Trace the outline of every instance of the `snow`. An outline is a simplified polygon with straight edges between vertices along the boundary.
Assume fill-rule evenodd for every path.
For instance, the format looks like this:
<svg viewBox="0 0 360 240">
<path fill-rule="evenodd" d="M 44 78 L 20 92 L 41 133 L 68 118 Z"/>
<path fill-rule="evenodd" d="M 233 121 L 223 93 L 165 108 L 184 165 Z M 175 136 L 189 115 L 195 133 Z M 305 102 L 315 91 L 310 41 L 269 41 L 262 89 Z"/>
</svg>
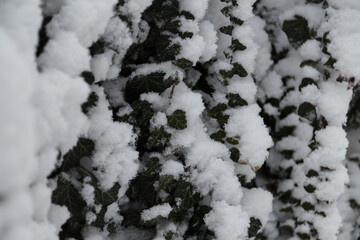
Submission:
<svg viewBox="0 0 360 240">
<path fill-rule="evenodd" d="M 135 137 L 131 127 L 126 123 L 113 122 L 112 119 L 111 113 L 108 108 L 108 104 L 103 93 L 103 89 L 101 87 L 94 89 L 99 96 L 99 104 L 91 110 L 90 117 L 91 125 L 89 131 L 89 136 L 95 140 L 95 148 L 96 152 L 92 158 L 93 166 L 98 169 L 95 173 L 99 180 L 100 185 L 104 190 L 108 190 L 117 182 L 119 182 L 121 186 L 118 196 L 123 196 L 128 186 L 130 180 L 135 177 L 138 169 L 138 152 L 131 147 L 134 143 Z"/>
<path fill-rule="evenodd" d="M 230 110 L 232 111 L 228 122 L 225 127 L 225 130 L 230 137 L 240 136 L 240 145 L 239 149 L 241 154 L 241 159 L 247 162 L 253 167 L 260 167 L 263 163 L 268 155 L 267 149 L 271 147 L 273 144 L 271 137 L 268 134 L 268 130 L 265 126 L 262 119 L 258 116 L 260 109 L 257 105 L 253 104 L 251 105 L 242 107 L 239 109 Z M 260 138 L 263 141 L 259 141 Z"/>
<path fill-rule="evenodd" d="M 87 49 L 83 48 L 74 33 L 62 31 L 59 31 L 54 38 L 49 41 L 45 48 L 44 52 L 41 56 L 38 61 L 40 65 L 44 68 L 53 68 L 64 72 L 74 77 L 80 75 L 81 72 L 85 70 L 90 70 L 90 64 L 89 66 L 90 58 L 89 53 Z"/>
<path fill-rule="evenodd" d="M 141 214 L 141 219 L 144 221 L 149 221 L 154 219 L 158 217 L 162 217 L 167 218 L 169 214 L 172 210 L 172 208 L 169 203 L 164 203 L 166 204 L 158 205 L 157 205 L 149 209 L 143 210 Z"/>
<path fill-rule="evenodd" d="M 166 161 L 162 166 L 162 171 L 160 172 L 160 176 L 166 175 L 170 175 L 174 177 L 174 179 L 178 180 L 180 175 L 180 174 L 184 173 L 184 166 L 180 163 L 176 161 L 169 159 L 171 160 Z"/>
<path fill-rule="evenodd" d="M 246 239 L 247 233 L 248 221 L 249 217 L 240 207 L 232 206 L 223 201 L 213 203 L 213 208 L 205 217 L 205 222 L 209 228 L 215 232 L 216 239 L 227 240 Z"/>
<path fill-rule="evenodd" d="M 231 14 L 245 22 L 241 26 L 235 25 L 231 36 L 221 33 L 218 28 L 232 24 L 229 17 L 219 11 L 234 2 L 213 0 L 179 0 L 179 12 L 187 11 L 195 16 L 195 20 L 178 17 L 181 31 L 194 33 L 192 37 L 183 39 L 176 35 L 168 32 L 173 42 L 180 44 L 181 48 L 174 61 L 158 62 L 152 57 L 138 65 L 129 65 L 135 69 L 127 76 L 119 75 L 125 55 L 131 45 L 143 43 L 154 26 L 161 28 L 164 23 L 163 18 L 151 23 L 142 13 L 152 4 L 153 0 L 128 0 L 117 5 L 117 0 L 1 0 L 0 5 L 0 77 L 2 85 L 0 91 L 0 239 L 57 240 L 62 226 L 71 215 L 66 207 L 52 204 L 51 195 L 56 186 L 56 177 L 49 178 L 61 164 L 61 157 L 75 145 L 79 137 L 91 139 L 95 145 L 93 155 L 81 161 L 96 179 L 97 188 L 106 191 L 119 184 L 118 200 L 107 206 L 95 205 L 95 190 L 92 180 L 73 169 L 65 177 L 74 184 L 87 206 L 86 225 L 95 222 L 102 207 L 107 208 L 103 220 L 119 225 L 111 237 L 107 230 L 85 225 L 82 230 L 82 238 L 89 240 L 130 239 L 165 239 L 164 234 L 171 232 L 174 239 L 182 239 L 189 226 L 189 218 L 196 212 L 192 207 L 185 218 L 176 222 L 168 218 L 173 204 L 170 193 L 162 189 L 157 194 L 162 203 L 141 211 L 141 221 L 157 220 L 157 224 L 149 230 L 120 226 L 124 219 L 119 212 L 146 207 L 130 200 L 126 194 L 132 181 L 143 168 L 143 158 L 158 156 L 161 164 L 160 177 L 172 175 L 174 187 L 179 179 L 191 182 L 193 194 L 201 194 L 202 200 L 198 204 L 212 207 L 204 218 L 206 228 L 214 232 L 216 240 L 247 239 L 250 217 L 261 220 L 264 235 L 270 239 L 283 239 L 277 226 L 285 224 L 294 227 L 294 234 L 316 232 L 319 239 L 351 239 L 358 233 L 359 213 L 351 208 L 350 199 L 360 202 L 359 187 L 359 165 L 350 159 L 360 156 L 359 131 L 346 129 L 347 114 L 352 94 L 352 81 L 360 79 L 360 23 L 360 3 L 355 0 L 328 0 L 329 8 L 301 0 L 260 1 L 253 10 L 254 1 L 239 1 L 231 9 Z M 139 130 L 130 123 L 114 121 L 114 116 L 123 116 L 132 112 L 131 105 L 124 100 L 124 86 L 130 78 L 162 71 L 166 77 L 176 78 L 179 83 L 159 94 L 152 92 L 141 94 L 140 99 L 150 102 L 155 113 L 150 120 L 149 130 L 160 127 L 172 135 L 163 152 L 142 151 L 139 145 Z M 281 28 L 283 21 L 293 19 L 297 15 L 306 18 L 314 35 L 297 49 L 292 48 Z M 249 105 L 226 108 L 224 113 L 230 116 L 224 127 L 208 116 L 209 109 L 220 103 L 228 104 L 227 96 L 238 93 Z M 187 128 L 178 130 L 167 125 L 167 117 L 178 109 L 185 112 Z M 317 119 L 312 122 L 299 116 L 297 110 L 304 101 L 315 105 Z M 40 28 L 45 16 L 52 18 L 45 28 L 49 40 L 40 55 L 36 56 Z M 290 206 L 279 201 L 279 192 L 289 191 L 301 204 L 292 205 L 293 213 L 280 212 L 282 208 Z M 225 80 L 219 72 L 232 70 L 235 63 L 241 64 L 249 74 L 245 77 L 234 76 Z M 322 52 L 321 37 L 329 31 L 327 49 L 336 62 L 333 69 L 324 65 L 330 56 Z M 80 108 L 92 91 L 98 96 L 97 104 L 85 115 Z M 90 56 L 89 47 L 99 40 L 105 43 L 104 53 Z M 173 63 L 182 58 L 192 61 L 193 67 L 185 70 L 178 67 Z M 86 70 L 94 74 L 95 84 L 89 86 L 80 75 Z M 215 91 L 210 93 L 194 87 L 198 81 L 206 81 Z M 227 135 L 222 142 L 211 139 L 210 135 L 223 129 Z M 288 136 L 277 138 L 278 131 L 285 126 L 295 128 Z M 231 48 L 232 40 L 237 40 L 247 47 L 243 50 L 234 52 Z M 317 84 L 298 88 L 304 78 L 312 78 Z M 305 202 L 313 203 L 316 211 L 305 211 L 300 205 Z M 240 159 L 236 162 L 230 159 L 232 148 L 239 150 Z M 273 181 L 278 182 L 273 194 L 265 190 Z M 295 110 L 286 117 L 280 117 L 287 106 Z M 299 66 L 306 60 L 316 61 L 316 66 Z M 266 162 L 271 175 L 267 176 L 267 171 L 256 171 Z M 273 55 L 287 49 L 287 53 L 280 59 Z M 244 177 L 248 187 L 240 186 L 239 177 Z M 316 188 L 310 193 L 303 188 L 310 184 Z M 291 158 L 284 156 L 283 150 L 293 151 Z M 315 170 L 319 175 L 308 177 L 308 170 Z M 264 122 L 271 124 L 275 120 L 271 130 Z M 344 78 L 343 82 L 336 81 L 340 75 Z M 264 112 L 272 118 L 262 118 Z M 325 217 L 314 212 L 325 212 Z M 238 139 L 235 143 L 226 138 Z M 180 204 L 180 199 L 176 199 L 174 204 Z M 184 156 L 180 161 L 177 154 Z"/>
</svg>

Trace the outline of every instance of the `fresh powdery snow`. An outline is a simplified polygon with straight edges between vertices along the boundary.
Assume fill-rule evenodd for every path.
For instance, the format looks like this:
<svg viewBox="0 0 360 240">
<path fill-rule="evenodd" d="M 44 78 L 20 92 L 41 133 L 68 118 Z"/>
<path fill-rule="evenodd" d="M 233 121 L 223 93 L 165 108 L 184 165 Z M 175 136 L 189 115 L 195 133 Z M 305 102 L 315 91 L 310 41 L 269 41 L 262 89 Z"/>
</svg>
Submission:
<svg viewBox="0 0 360 240">
<path fill-rule="evenodd" d="M 118 240 L 154 240 L 209 239 L 219 240 L 292 239 L 347 240 L 358 239 L 360 235 L 360 88 L 357 84 L 360 77 L 360 2 L 355 0 L 63 0 L 0 0 L 0 149 L 0 240 Z"/>
</svg>

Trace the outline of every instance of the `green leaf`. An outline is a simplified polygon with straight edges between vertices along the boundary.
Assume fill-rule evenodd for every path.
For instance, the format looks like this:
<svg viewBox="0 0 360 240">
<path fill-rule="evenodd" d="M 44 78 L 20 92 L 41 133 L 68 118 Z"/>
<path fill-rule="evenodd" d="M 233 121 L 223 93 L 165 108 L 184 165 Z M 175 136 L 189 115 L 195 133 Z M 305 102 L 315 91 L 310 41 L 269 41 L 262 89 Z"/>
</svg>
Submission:
<svg viewBox="0 0 360 240">
<path fill-rule="evenodd" d="M 240 158 L 240 151 L 236 148 L 231 148 L 230 151 L 230 159 L 234 161 L 234 162 L 238 162 Z"/>
<path fill-rule="evenodd" d="M 179 198 L 181 201 L 180 207 L 177 210 L 181 212 L 185 212 L 189 209 L 192 208 L 195 202 L 195 198 L 193 197 L 197 197 L 193 194 L 193 189 L 192 184 L 183 180 L 180 180 L 178 183 L 177 187 L 174 192 L 174 199 Z"/>
<path fill-rule="evenodd" d="M 87 114 L 92 107 L 96 106 L 96 105 L 98 101 L 98 96 L 95 92 L 91 92 L 88 97 L 87 101 L 81 105 L 82 111 L 85 114 Z"/>
<path fill-rule="evenodd" d="M 239 141 L 237 139 L 233 138 L 226 138 L 226 141 L 230 144 L 235 145 L 239 144 Z"/>
<path fill-rule="evenodd" d="M 186 19 L 191 20 L 195 20 L 195 19 L 194 15 L 187 11 L 182 11 L 180 14 L 180 15 L 185 17 Z"/>
<path fill-rule="evenodd" d="M 310 169 L 306 175 L 309 179 L 311 177 L 315 177 L 319 176 L 318 172 L 312 169 Z"/>
<path fill-rule="evenodd" d="M 185 113 L 183 110 L 178 110 L 180 109 L 176 110 L 175 110 L 172 115 L 168 116 L 167 115 L 168 124 L 169 126 L 174 128 L 178 130 L 181 130 L 186 128 L 187 126 L 186 114 Z"/>
<path fill-rule="evenodd" d="M 231 36 L 234 29 L 234 26 L 232 25 L 227 25 L 229 26 L 224 26 L 219 29 L 221 33 L 222 32 L 224 34 L 230 35 Z"/>
<path fill-rule="evenodd" d="M 120 188 L 120 184 L 118 183 L 116 183 L 112 188 L 105 192 L 100 189 L 99 187 L 94 184 L 95 192 L 95 200 L 96 204 L 100 204 L 104 206 L 107 206 L 115 202 L 118 198 L 117 196 Z"/>
<path fill-rule="evenodd" d="M 192 67 L 193 66 L 193 62 L 191 62 L 191 61 L 184 58 L 180 58 L 182 59 L 178 59 L 175 64 L 179 67 L 185 70 Z"/>
<path fill-rule="evenodd" d="M 210 109 L 209 113 L 208 111 L 208 116 L 212 118 L 217 119 L 218 122 L 221 127 L 225 127 L 224 126 L 227 122 L 229 118 L 229 115 L 224 115 L 224 111 L 227 109 L 227 105 L 223 103 L 221 103 Z"/>
<path fill-rule="evenodd" d="M 309 193 L 313 193 L 316 189 L 316 187 L 314 185 L 310 184 L 305 186 L 304 185 L 304 189 Z"/>
<path fill-rule="evenodd" d="M 55 204 L 62 206 L 66 206 L 71 213 L 77 215 L 75 214 L 79 214 L 86 205 L 86 204 L 76 188 L 75 188 L 71 182 L 61 177 L 59 177 L 57 181 L 57 186 L 52 195 L 52 202 Z"/>
<path fill-rule="evenodd" d="M 179 32 L 180 24 L 180 20 L 176 20 L 174 21 L 170 21 L 164 24 L 163 28 L 162 26 L 162 31 L 168 31 L 174 34 L 175 34 Z"/>
<path fill-rule="evenodd" d="M 93 141 L 89 139 L 83 138 L 79 138 L 76 146 L 75 146 L 64 155 L 61 167 L 61 170 L 65 172 L 69 170 L 74 167 L 78 167 L 80 159 L 84 157 L 90 157 L 92 154 L 95 147 L 95 145 Z"/>
<path fill-rule="evenodd" d="M 238 75 L 240 77 L 246 77 L 248 74 L 246 70 L 245 70 L 241 64 L 235 63 L 232 65 L 234 66 L 233 70 L 234 74 Z"/>
<path fill-rule="evenodd" d="M 319 61 L 307 60 L 302 62 L 301 61 L 300 67 L 302 68 L 306 66 L 316 67 L 316 65 L 317 65 Z"/>
<path fill-rule="evenodd" d="M 226 96 L 229 101 L 228 105 L 231 107 L 236 108 L 234 107 L 239 107 L 248 105 L 247 101 L 246 101 L 242 98 L 241 98 L 239 94 L 238 94 L 231 93 Z"/>
<path fill-rule="evenodd" d="M 305 211 L 308 211 L 316 209 L 315 208 L 315 206 L 309 202 L 305 202 L 301 205 Z"/>
<path fill-rule="evenodd" d="M 310 240 L 310 235 L 306 233 L 302 233 L 298 232 L 299 233 L 296 233 L 298 237 L 302 240 Z"/>
<path fill-rule="evenodd" d="M 235 39 L 232 39 L 232 43 L 230 47 L 231 50 L 235 52 L 236 51 L 241 51 L 246 50 L 247 47 L 241 43 L 240 44 L 239 40 Z"/>
<path fill-rule="evenodd" d="M 212 139 L 216 141 L 224 143 L 223 138 L 227 137 L 226 136 L 226 135 L 225 131 L 221 130 L 219 131 L 214 133 L 210 135 L 211 139 Z"/>
<path fill-rule="evenodd" d="M 230 21 L 235 24 L 239 26 L 240 26 L 245 22 L 240 19 L 233 16 L 230 16 Z"/>
<path fill-rule="evenodd" d="M 259 219 L 252 217 L 250 219 L 250 225 L 248 229 L 248 236 L 249 238 L 254 237 L 255 237 L 262 226 L 261 221 Z"/>
<path fill-rule="evenodd" d="M 320 3 L 324 1 L 325 0 L 306 0 L 307 2 L 312 3 Z"/>
<path fill-rule="evenodd" d="M 314 80 L 310 78 L 303 78 L 303 79 L 299 87 L 299 90 L 303 89 L 302 88 L 307 86 L 313 84 L 316 86 L 318 86 L 318 85 L 315 80 Z"/>
<path fill-rule="evenodd" d="M 330 56 L 328 60 L 324 65 L 330 67 L 330 68 L 334 68 L 334 64 L 338 61 L 336 59 Z"/>
<path fill-rule="evenodd" d="M 287 126 L 280 128 L 278 132 L 276 134 L 276 139 L 278 139 L 279 140 L 292 134 L 295 129 L 295 126 Z"/>
<path fill-rule="evenodd" d="M 140 75 L 136 76 L 128 81 L 125 88 L 125 95 L 126 99 L 128 102 L 132 102 L 138 99 L 142 93 L 152 92 L 161 93 L 171 86 L 177 82 L 176 80 L 171 78 L 165 79 L 164 80 L 165 73 L 161 72 L 154 72 L 147 75 Z"/>
<path fill-rule="evenodd" d="M 286 34 L 290 43 L 296 48 L 297 48 L 301 45 L 307 40 L 311 38 L 310 30 L 308 26 L 308 23 L 306 19 L 298 15 L 295 15 L 295 19 L 291 20 L 285 20 L 283 24 L 282 29 Z"/>
<path fill-rule="evenodd" d="M 85 71 L 83 72 L 82 72 L 81 76 L 85 81 L 86 82 L 90 85 L 92 85 L 95 81 L 95 79 L 93 73 L 89 71 Z"/>
<path fill-rule="evenodd" d="M 307 119 L 310 121 L 313 121 L 316 117 L 316 108 L 312 104 L 308 102 L 303 102 L 299 107 L 298 111 L 298 115 Z"/>
<path fill-rule="evenodd" d="M 156 43 L 156 59 L 161 62 L 170 61 L 175 60 L 176 56 L 179 54 L 181 47 L 179 44 L 174 44 L 170 36 L 162 35 L 160 35 L 156 40 L 155 45 Z"/>
<path fill-rule="evenodd" d="M 163 125 L 159 128 L 155 128 L 150 134 L 147 144 L 147 148 L 150 150 L 154 149 L 154 150 L 162 152 L 164 149 L 166 144 L 169 140 L 171 136 L 171 134 L 166 132 Z"/>
</svg>

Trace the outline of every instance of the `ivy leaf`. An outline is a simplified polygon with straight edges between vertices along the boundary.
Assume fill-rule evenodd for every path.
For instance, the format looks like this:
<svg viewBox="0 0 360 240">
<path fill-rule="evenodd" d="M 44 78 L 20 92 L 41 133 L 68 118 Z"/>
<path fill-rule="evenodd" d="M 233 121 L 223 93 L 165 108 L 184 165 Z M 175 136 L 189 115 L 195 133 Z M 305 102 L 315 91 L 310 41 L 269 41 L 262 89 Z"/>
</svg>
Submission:
<svg viewBox="0 0 360 240">
<path fill-rule="evenodd" d="M 221 127 L 225 127 L 224 126 L 227 122 L 229 118 L 229 115 L 224 115 L 224 111 L 227 109 L 227 105 L 223 103 L 221 103 L 210 109 L 209 113 L 208 111 L 208 116 L 212 118 L 217 119 L 218 122 Z"/>
<path fill-rule="evenodd" d="M 87 101 L 81 105 L 82 111 L 85 114 L 87 114 L 92 107 L 96 106 L 96 105 L 98 101 L 98 96 L 95 92 L 91 92 L 88 97 Z"/>
<path fill-rule="evenodd" d="M 238 162 L 240 158 L 240 150 L 239 152 L 238 148 L 231 148 L 230 151 L 231 155 L 230 153 L 230 159 L 234 161 L 234 162 Z"/>
<path fill-rule="evenodd" d="M 317 65 L 319 61 L 307 60 L 302 62 L 301 61 L 300 67 L 302 68 L 306 66 L 309 66 L 316 67 L 316 65 Z"/>
<path fill-rule="evenodd" d="M 303 102 L 299 107 L 298 111 L 298 115 L 307 119 L 310 121 L 313 121 L 316 117 L 316 108 L 312 104 L 308 102 Z"/>
<path fill-rule="evenodd" d="M 160 152 L 164 150 L 165 145 L 169 140 L 171 136 L 171 134 L 165 131 L 164 126 L 159 127 L 161 128 L 155 128 L 150 134 L 147 144 L 147 148 L 150 150 L 154 149 L 160 151 Z"/>
<path fill-rule="evenodd" d="M 334 68 L 334 64 L 338 61 L 336 59 L 330 56 L 328 60 L 324 65 L 330 67 L 330 68 Z"/>
<path fill-rule="evenodd" d="M 95 202 L 104 206 L 108 206 L 118 200 L 117 195 L 120 188 L 120 184 L 118 183 L 116 183 L 112 188 L 105 192 L 101 190 L 98 186 L 94 185 L 95 191 Z"/>
<path fill-rule="evenodd" d="M 231 107 L 239 107 L 248 105 L 248 103 L 242 98 L 241 98 L 239 94 L 238 94 L 231 93 L 226 96 L 229 101 L 228 105 Z"/>
<path fill-rule="evenodd" d="M 80 159 L 84 157 L 90 157 L 95 147 L 95 145 L 93 141 L 89 139 L 83 138 L 79 138 L 76 146 L 75 146 L 64 155 L 63 160 L 61 167 L 62 171 L 67 171 L 72 168 L 78 166 L 79 164 Z"/>
<path fill-rule="evenodd" d="M 310 30 L 308 26 L 308 23 L 306 19 L 298 15 L 295 15 L 295 19 L 291 20 L 285 20 L 283 24 L 282 29 L 286 34 L 290 43 L 296 48 L 297 48 L 301 45 L 307 40 L 311 38 Z"/>
<path fill-rule="evenodd" d="M 86 205 L 82 197 L 78 191 L 73 185 L 71 182 L 61 177 L 59 177 L 57 181 L 57 188 L 53 191 L 52 198 L 52 202 L 55 204 L 62 206 L 66 206 L 71 213 L 75 215 L 80 213 L 82 210 Z"/>
<path fill-rule="evenodd" d="M 180 51 L 181 47 L 179 44 L 173 44 L 172 40 L 170 36 L 162 35 L 160 35 L 155 43 L 156 45 L 156 59 L 161 62 L 170 61 L 175 60 L 176 55 L 178 55 Z"/>
<path fill-rule="evenodd" d="M 191 61 L 184 58 L 180 58 L 182 59 L 178 59 L 176 62 L 176 65 L 181 68 L 185 70 L 193 66 L 193 62 L 191 62 Z"/>
<path fill-rule="evenodd" d="M 152 92 L 161 93 L 171 86 L 177 82 L 176 80 L 171 78 L 165 79 L 164 80 L 165 73 L 161 72 L 154 72 L 147 75 L 140 75 L 136 76 L 128 81 L 125 88 L 125 96 L 128 102 L 132 102 L 138 99 L 142 93 Z"/>
<path fill-rule="evenodd" d="M 255 237 L 262 226 L 261 221 L 259 219 L 252 217 L 250 219 L 250 225 L 248 229 L 248 236 L 249 238 L 254 237 Z"/>
<path fill-rule="evenodd" d="M 324 1 L 325 0 L 306 0 L 307 2 L 312 3 L 320 3 Z"/>
<path fill-rule="evenodd" d="M 85 81 L 86 82 L 90 85 L 92 85 L 95 81 L 95 79 L 93 73 L 89 71 L 85 71 L 83 72 L 82 72 L 81 76 Z"/>
<path fill-rule="evenodd" d="M 231 36 L 234 29 L 234 26 L 232 25 L 227 25 L 229 26 L 224 26 L 219 29 L 221 33 L 222 32 L 224 34 L 229 35 Z"/>
<path fill-rule="evenodd" d="M 191 20 L 195 20 L 195 19 L 194 15 L 187 11 L 183 11 L 179 14 L 185 17 L 186 19 Z"/>
<path fill-rule="evenodd" d="M 245 70 L 241 64 L 235 63 L 232 65 L 234 66 L 233 70 L 234 74 L 238 75 L 240 77 L 246 77 L 248 74 L 246 70 Z"/>
<path fill-rule="evenodd" d="M 235 52 L 236 51 L 241 51 L 246 50 L 247 47 L 241 43 L 240 42 L 240 41 L 236 39 L 232 39 L 232 43 L 230 47 L 231 50 Z"/>
<path fill-rule="evenodd" d="M 179 206 L 178 212 L 180 212 L 184 213 L 194 205 L 195 201 L 195 199 L 197 196 L 193 194 L 193 189 L 192 184 L 183 180 L 180 180 L 177 185 L 177 187 L 174 192 L 174 199 L 179 198 L 181 201 L 180 208 Z"/>
<path fill-rule="evenodd" d="M 210 135 L 210 138 L 216 141 L 224 143 L 223 138 L 227 137 L 226 136 L 226 135 L 225 131 L 221 130 L 219 131 L 214 133 Z"/>
<path fill-rule="evenodd" d="M 169 126 L 174 128 L 178 130 L 181 130 L 186 128 L 187 126 L 186 114 L 185 113 L 183 110 L 178 110 L 180 109 L 176 110 L 175 110 L 172 115 L 168 116 L 167 115 L 168 124 Z"/>
<path fill-rule="evenodd" d="M 300 90 L 304 87 L 309 86 L 307 85 L 313 84 L 317 86 L 318 86 L 315 80 L 314 80 L 310 78 L 303 78 L 301 83 L 299 87 L 299 91 Z"/>
<path fill-rule="evenodd" d="M 280 128 L 278 132 L 276 133 L 275 138 L 279 140 L 292 134 L 295 129 L 295 126 L 286 126 L 281 128 Z"/>
</svg>

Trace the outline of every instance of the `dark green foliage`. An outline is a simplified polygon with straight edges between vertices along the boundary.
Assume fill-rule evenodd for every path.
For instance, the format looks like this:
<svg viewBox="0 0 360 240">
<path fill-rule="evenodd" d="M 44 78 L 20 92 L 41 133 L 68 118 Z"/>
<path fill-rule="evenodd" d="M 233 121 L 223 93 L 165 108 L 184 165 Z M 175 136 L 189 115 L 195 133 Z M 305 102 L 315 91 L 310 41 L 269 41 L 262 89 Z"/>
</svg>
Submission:
<svg viewBox="0 0 360 240">
<path fill-rule="evenodd" d="M 98 100 L 98 96 L 95 92 L 91 92 L 89 96 L 88 97 L 87 102 L 83 103 L 81 106 L 83 113 L 87 114 L 91 108 L 94 108 L 92 107 L 96 106 Z"/>
<path fill-rule="evenodd" d="M 229 101 L 228 105 L 231 107 L 239 107 L 248 105 L 248 103 L 242 98 L 241 98 L 239 94 L 237 94 L 231 93 L 227 95 L 227 98 Z"/>
<path fill-rule="evenodd" d="M 181 68 L 185 70 L 191 67 L 192 67 L 193 63 L 190 61 L 184 58 L 180 58 L 182 59 L 178 59 L 176 62 L 176 65 Z"/>
<path fill-rule="evenodd" d="M 227 108 L 227 105 L 222 103 L 221 103 L 209 110 L 208 115 L 212 118 L 218 119 L 217 120 L 221 127 L 223 127 L 227 122 L 229 118 L 229 115 L 225 115 L 224 112 Z"/>
<path fill-rule="evenodd" d="M 285 118 L 292 113 L 296 112 L 297 108 L 294 106 L 286 106 L 285 108 L 281 109 L 280 115 L 280 119 L 281 119 Z"/>
<path fill-rule="evenodd" d="M 304 87 L 309 86 L 307 85 L 313 84 L 317 86 L 319 85 L 312 79 L 310 78 L 303 78 L 303 79 L 299 87 L 299 91 L 300 90 Z"/>
<path fill-rule="evenodd" d="M 241 51 L 246 50 L 246 46 L 239 42 L 240 41 L 236 39 L 232 39 L 232 43 L 230 47 L 231 50 L 235 52 L 236 51 Z"/>
<path fill-rule="evenodd" d="M 311 121 L 315 120 L 316 116 L 316 110 L 315 106 L 308 102 L 303 102 L 299 107 L 298 112 L 299 116 L 300 116 L 307 119 Z"/>
<path fill-rule="evenodd" d="M 317 65 L 319 61 L 307 60 L 305 61 L 303 61 L 300 65 L 301 69 L 302 68 L 306 66 L 316 67 L 316 65 Z"/>
<path fill-rule="evenodd" d="M 178 130 L 181 130 L 186 128 L 187 126 L 186 114 L 185 113 L 183 110 L 178 110 L 180 109 L 176 110 L 175 110 L 172 115 L 168 116 L 167 115 L 168 124 L 169 126 L 174 128 Z"/>
<path fill-rule="evenodd" d="M 86 205 L 82 197 L 78 191 L 73 185 L 71 182 L 61 177 L 59 177 L 57 181 L 57 187 L 54 191 L 52 195 L 52 202 L 55 204 L 62 206 L 66 206 L 71 213 L 73 214 L 77 214 L 81 212 L 82 210 Z"/>
<path fill-rule="evenodd" d="M 282 29 L 286 34 L 290 43 L 296 48 L 303 44 L 305 41 L 311 38 L 310 31 L 307 20 L 299 15 L 295 15 L 295 19 L 291 20 L 285 20 L 283 24 Z"/>
<path fill-rule="evenodd" d="M 304 185 L 304 189 L 309 193 L 313 193 L 316 189 L 316 187 L 314 185 L 310 184 L 305 186 Z"/>
<path fill-rule="evenodd" d="M 95 145 L 93 141 L 89 139 L 83 138 L 79 138 L 76 146 L 75 146 L 68 152 L 63 156 L 63 162 L 62 160 L 61 170 L 63 171 L 67 171 L 74 167 L 78 167 L 80 159 L 84 157 L 90 157 L 92 154 L 95 147 Z"/>
<path fill-rule="evenodd" d="M 220 28 L 220 32 L 221 32 L 223 33 L 231 36 L 234 29 L 234 26 L 232 25 L 227 25 L 229 26 L 224 26 Z"/>
<path fill-rule="evenodd" d="M 292 134 L 295 129 L 295 126 L 287 126 L 280 128 L 278 132 L 277 132 L 275 136 L 276 136 L 276 139 L 280 139 L 279 140 Z"/>
<path fill-rule="evenodd" d="M 227 137 L 226 136 L 226 135 L 225 131 L 221 130 L 219 130 L 219 131 L 212 134 L 210 136 L 213 140 L 224 143 L 223 138 Z"/>
<path fill-rule="evenodd" d="M 360 87 L 358 86 L 357 85 L 354 89 L 354 92 L 352 100 L 351 100 L 349 109 L 347 115 L 347 128 L 351 128 L 355 129 L 359 127 L 360 125 L 360 111 L 357 110 L 360 109 Z"/>
<path fill-rule="evenodd" d="M 181 200 L 180 206 L 176 206 L 173 212 L 170 213 L 170 218 L 174 219 L 175 220 L 179 220 L 183 218 L 187 213 L 189 209 L 193 207 L 194 204 L 200 200 L 199 194 L 193 192 L 193 188 L 190 182 L 188 182 L 184 180 L 180 180 L 177 184 L 177 186 L 173 194 L 174 199 L 178 199 L 177 198 Z"/>
<path fill-rule="evenodd" d="M 296 233 L 301 240 L 310 240 L 310 236 L 306 233 Z"/>
<path fill-rule="evenodd" d="M 235 145 L 239 144 L 239 141 L 235 138 L 226 138 L 226 142 L 228 142 L 230 144 Z"/>
<path fill-rule="evenodd" d="M 93 74 L 91 73 L 93 72 L 85 71 L 81 74 L 81 77 L 90 85 L 92 85 L 94 83 L 95 79 Z"/>
<path fill-rule="evenodd" d="M 306 0 L 307 2 L 312 3 L 320 3 L 324 1 L 325 0 Z"/>
<path fill-rule="evenodd" d="M 93 185 L 95 189 L 95 200 L 96 204 L 100 204 L 104 206 L 107 206 L 113 203 L 117 200 L 117 195 L 120 188 L 120 184 L 116 183 L 112 188 L 107 191 L 103 191 L 94 184 Z"/>
<path fill-rule="evenodd" d="M 171 134 L 166 132 L 163 125 L 159 128 L 156 128 L 152 131 L 151 131 L 147 144 L 147 148 L 150 150 L 155 150 L 160 152 L 164 150 L 166 144 L 169 140 L 171 136 Z"/>
<path fill-rule="evenodd" d="M 142 75 L 136 76 L 128 81 L 125 88 L 125 96 L 127 100 L 127 101 L 132 102 L 138 99 L 142 93 L 153 92 L 161 93 L 171 86 L 177 82 L 175 79 L 171 78 L 164 79 L 165 73 L 159 72 L 155 72 L 147 75 Z"/>
<path fill-rule="evenodd" d="M 310 169 L 306 175 L 306 176 L 310 178 L 311 177 L 317 177 L 319 175 L 318 172 L 312 169 L 311 170 Z"/>
<path fill-rule="evenodd" d="M 330 56 L 326 63 L 325 62 L 325 66 L 327 66 L 331 68 L 334 68 L 334 64 L 335 64 L 337 60 L 334 58 Z"/>
<path fill-rule="evenodd" d="M 250 225 L 248 229 L 248 235 L 251 239 L 251 237 L 255 237 L 262 226 L 261 221 L 259 219 L 252 217 L 250 219 Z"/>
<path fill-rule="evenodd" d="M 240 151 L 236 148 L 231 148 L 230 151 L 231 155 L 230 153 L 230 159 L 234 161 L 234 162 L 238 162 L 240 158 Z"/>
<path fill-rule="evenodd" d="M 315 208 L 315 206 L 309 202 L 305 202 L 301 205 L 302 207 L 305 211 L 307 211 L 314 210 Z"/>
</svg>

